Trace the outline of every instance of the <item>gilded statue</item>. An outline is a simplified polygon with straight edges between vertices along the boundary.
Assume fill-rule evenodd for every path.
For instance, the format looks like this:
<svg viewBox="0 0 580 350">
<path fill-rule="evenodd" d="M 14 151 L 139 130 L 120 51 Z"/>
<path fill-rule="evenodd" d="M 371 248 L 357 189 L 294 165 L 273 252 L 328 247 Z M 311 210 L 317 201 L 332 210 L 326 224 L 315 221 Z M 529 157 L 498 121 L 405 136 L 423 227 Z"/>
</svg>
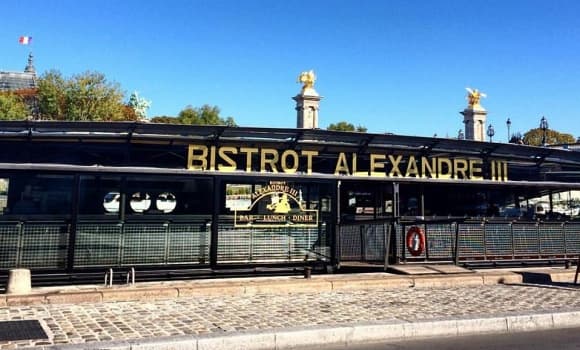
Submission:
<svg viewBox="0 0 580 350">
<path fill-rule="evenodd" d="M 477 89 L 465 88 L 468 92 L 467 98 L 468 102 L 468 107 L 473 108 L 478 108 L 476 107 L 482 108 L 481 104 L 480 106 L 480 101 L 481 97 L 487 97 L 486 94 L 482 93 L 478 90 Z"/>
<path fill-rule="evenodd" d="M 303 91 L 307 89 L 312 89 L 314 85 L 316 78 L 316 77 L 313 70 L 302 72 L 301 72 L 298 78 L 297 82 L 301 83 L 303 84 L 302 88 L 302 92 Z"/>
</svg>

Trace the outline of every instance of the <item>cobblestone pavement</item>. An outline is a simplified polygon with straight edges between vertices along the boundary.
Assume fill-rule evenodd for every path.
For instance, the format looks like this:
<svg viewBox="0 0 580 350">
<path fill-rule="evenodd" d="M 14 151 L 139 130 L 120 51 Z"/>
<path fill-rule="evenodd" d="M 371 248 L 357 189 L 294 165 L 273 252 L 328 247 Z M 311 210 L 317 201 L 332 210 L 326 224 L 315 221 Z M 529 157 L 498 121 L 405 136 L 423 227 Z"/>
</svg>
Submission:
<svg viewBox="0 0 580 350">
<path fill-rule="evenodd" d="M 580 308 L 579 290 L 531 285 L 486 285 L 475 287 L 463 287 L 443 289 L 410 289 L 288 294 L 284 295 L 275 294 L 247 296 L 227 296 L 180 298 L 169 300 L 161 300 L 81 304 L 39 305 L 0 308 L 0 321 L 11 320 L 41 320 L 52 333 L 52 340 L 0 342 L 0 349 L 11 349 L 29 346 L 147 338 L 183 335 L 194 335 L 315 325 L 333 325 L 347 323 L 382 321 L 395 319 L 408 321 L 446 317 L 475 317 L 522 312 L 562 311 Z"/>
</svg>

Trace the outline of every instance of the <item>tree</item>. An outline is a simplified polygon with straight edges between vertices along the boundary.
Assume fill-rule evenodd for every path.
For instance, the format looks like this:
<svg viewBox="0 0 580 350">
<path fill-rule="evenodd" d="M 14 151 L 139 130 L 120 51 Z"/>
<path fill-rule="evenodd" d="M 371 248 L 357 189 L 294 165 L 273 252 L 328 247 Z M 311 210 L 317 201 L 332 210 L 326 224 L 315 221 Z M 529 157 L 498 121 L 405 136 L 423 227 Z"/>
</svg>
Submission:
<svg viewBox="0 0 580 350">
<path fill-rule="evenodd" d="M 225 119 L 225 125 L 231 127 L 236 127 L 237 125 L 234 120 L 233 117 L 230 116 Z"/>
<path fill-rule="evenodd" d="M 203 106 L 199 108 L 195 108 L 191 106 L 188 106 L 179 113 L 177 118 L 179 119 L 181 124 L 202 125 L 225 125 L 225 120 L 219 117 L 220 109 L 216 106 L 203 105 Z"/>
<path fill-rule="evenodd" d="M 94 72 L 87 72 L 74 76 L 70 79 L 66 89 L 67 109 L 67 120 L 94 121 L 116 121 L 123 120 L 123 100 L 124 96 L 118 84 L 108 82 L 102 73 Z"/>
<path fill-rule="evenodd" d="M 193 125 L 216 125 L 237 126 L 233 118 L 231 117 L 224 118 L 220 117 L 220 109 L 216 106 L 203 105 L 202 107 L 196 107 L 188 106 L 181 111 L 179 113 L 177 117 L 161 116 L 152 117 L 151 121 L 155 123 L 180 124 Z"/>
<path fill-rule="evenodd" d="M 41 76 L 38 81 L 38 92 L 37 99 L 38 97 L 40 115 L 44 119 L 65 120 L 66 102 L 66 82 L 59 71 L 55 70 L 50 70 Z"/>
<path fill-rule="evenodd" d="M 176 117 L 168 116 L 154 116 L 156 117 L 152 117 L 150 121 L 153 123 L 176 124 L 180 124 L 178 119 Z"/>
<path fill-rule="evenodd" d="M 336 124 L 330 124 L 327 128 L 327 130 L 338 131 L 346 131 L 355 132 L 353 131 L 362 132 L 366 132 L 367 128 L 363 126 L 360 125 L 356 127 L 352 124 L 345 121 L 341 121 Z"/>
<path fill-rule="evenodd" d="M 142 120 L 142 119 L 131 106 L 127 105 L 126 105 L 124 106 L 123 107 L 123 120 L 128 121 L 137 121 Z"/>
<path fill-rule="evenodd" d="M 367 128 L 363 126 L 359 125 L 356 127 L 356 131 L 359 132 L 363 132 L 363 133 L 367 132 Z"/>
<path fill-rule="evenodd" d="M 546 129 L 546 144 L 565 144 L 574 143 L 575 139 L 573 135 L 565 133 L 561 133 L 557 131 L 550 129 Z M 542 145 L 543 134 L 543 130 L 539 128 L 535 128 L 530 130 L 524 134 L 523 139 L 524 144 L 529 145 L 538 146 Z"/>
<path fill-rule="evenodd" d="M 519 132 L 515 132 L 517 133 L 512 134 L 512 136 L 509 141 L 509 143 L 518 144 L 523 144 L 523 137 L 521 133 Z"/>
<path fill-rule="evenodd" d="M 102 73 L 94 72 L 87 72 L 76 75 L 69 79 L 65 79 L 59 71 L 51 70 L 40 77 L 38 96 L 40 111 L 42 119 L 93 121 L 111 121 L 124 120 L 128 114 L 125 110 L 125 105 L 123 101 L 124 95 L 117 83 L 109 82 Z"/>
<path fill-rule="evenodd" d="M 19 96 L 12 94 L 0 94 L 0 120 L 21 120 L 25 119 L 30 115 L 30 111 L 26 105 Z"/>
</svg>

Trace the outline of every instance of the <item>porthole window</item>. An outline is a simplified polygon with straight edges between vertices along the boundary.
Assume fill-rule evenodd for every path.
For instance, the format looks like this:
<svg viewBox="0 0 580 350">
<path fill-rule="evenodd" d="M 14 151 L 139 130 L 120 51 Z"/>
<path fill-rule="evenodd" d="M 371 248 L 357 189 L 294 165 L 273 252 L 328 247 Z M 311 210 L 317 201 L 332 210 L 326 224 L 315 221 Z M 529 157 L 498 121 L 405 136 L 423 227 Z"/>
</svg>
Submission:
<svg viewBox="0 0 580 350">
<path fill-rule="evenodd" d="M 164 213 L 169 213 L 173 211 L 176 207 L 177 203 L 176 198 L 174 194 L 168 192 L 164 192 L 164 193 L 159 194 L 156 200 L 156 206 L 158 210 Z"/>
<path fill-rule="evenodd" d="M 150 208 L 151 202 L 150 196 L 148 193 L 140 192 L 136 192 L 132 194 L 130 202 L 130 206 L 133 211 L 137 213 L 142 213 L 146 211 Z"/>
<path fill-rule="evenodd" d="M 120 196 L 119 192 L 108 192 L 104 197 L 103 202 L 103 206 L 106 212 L 111 213 L 117 213 L 119 212 L 120 202 Z"/>
</svg>

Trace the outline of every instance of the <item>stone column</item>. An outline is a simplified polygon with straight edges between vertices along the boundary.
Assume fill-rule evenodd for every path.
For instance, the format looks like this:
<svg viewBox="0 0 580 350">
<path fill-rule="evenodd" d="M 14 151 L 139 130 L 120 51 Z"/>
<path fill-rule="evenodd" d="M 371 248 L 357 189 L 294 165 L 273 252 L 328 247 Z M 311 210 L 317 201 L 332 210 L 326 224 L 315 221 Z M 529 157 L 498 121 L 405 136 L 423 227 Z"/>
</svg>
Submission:
<svg viewBox="0 0 580 350">
<path fill-rule="evenodd" d="M 318 117 L 320 100 L 322 99 L 313 87 L 316 80 L 316 77 L 313 70 L 301 72 L 298 78 L 298 82 L 303 84 L 302 88 L 299 94 L 292 98 L 296 101 L 297 121 L 297 128 L 301 128 L 318 129 Z"/>
<path fill-rule="evenodd" d="M 468 93 L 467 95 L 468 105 L 461 113 L 464 117 L 463 123 L 465 124 L 465 140 L 485 141 L 486 131 L 486 121 L 487 111 L 481 106 L 480 101 L 482 97 L 486 97 L 486 95 L 477 89 L 466 88 Z"/>
<path fill-rule="evenodd" d="M 303 92 L 312 92 L 316 93 L 313 89 L 309 89 L 313 91 L 304 91 L 292 98 L 296 101 L 297 121 L 297 128 L 305 128 L 314 129 L 318 128 L 318 122 L 319 106 L 321 98 L 317 93 L 316 95 L 310 94 L 306 94 Z"/>
<path fill-rule="evenodd" d="M 481 107 L 479 108 L 467 108 L 460 112 L 464 117 L 463 123 L 465 124 L 465 140 L 485 141 L 485 137 L 486 121 L 487 111 Z"/>
</svg>

